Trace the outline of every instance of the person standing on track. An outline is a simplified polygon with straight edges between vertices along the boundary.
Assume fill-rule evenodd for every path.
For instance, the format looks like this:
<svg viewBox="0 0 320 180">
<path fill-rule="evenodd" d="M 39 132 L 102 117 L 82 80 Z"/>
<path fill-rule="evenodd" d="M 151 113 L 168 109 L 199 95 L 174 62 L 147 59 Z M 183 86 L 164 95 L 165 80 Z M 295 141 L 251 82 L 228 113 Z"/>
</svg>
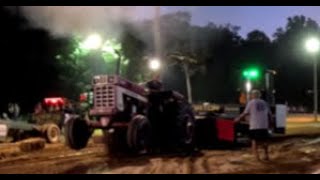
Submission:
<svg viewBox="0 0 320 180">
<path fill-rule="evenodd" d="M 270 138 L 269 129 L 271 127 L 272 123 L 272 117 L 270 109 L 268 105 L 265 101 L 261 99 L 261 95 L 260 91 L 256 90 L 252 90 L 250 96 L 251 94 L 251 99 L 247 104 L 245 109 L 243 113 L 238 117 L 235 120 L 236 123 L 241 121 L 245 116 L 249 115 L 249 124 L 250 128 L 249 135 L 251 139 L 252 147 L 252 151 L 255 156 L 260 161 L 260 157 L 258 151 L 258 146 L 262 145 L 263 149 L 264 149 L 265 155 L 264 160 L 269 160 L 268 147 L 268 139 Z"/>
</svg>

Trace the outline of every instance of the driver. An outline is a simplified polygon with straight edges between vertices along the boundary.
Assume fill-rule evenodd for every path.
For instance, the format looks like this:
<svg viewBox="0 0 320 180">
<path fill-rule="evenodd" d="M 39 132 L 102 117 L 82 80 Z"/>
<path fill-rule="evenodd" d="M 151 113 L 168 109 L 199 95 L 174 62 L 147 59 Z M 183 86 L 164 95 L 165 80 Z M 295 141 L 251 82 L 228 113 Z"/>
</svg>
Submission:
<svg viewBox="0 0 320 180">
<path fill-rule="evenodd" d="M 151 92 L 158 92 L 162 90 L 163 88 L 163 84 L 160 79 L 160 75 L 156 75 L 152 80 L 147 82 L 146 85 L 146 86 L 149 90 Z"/>
</svg>

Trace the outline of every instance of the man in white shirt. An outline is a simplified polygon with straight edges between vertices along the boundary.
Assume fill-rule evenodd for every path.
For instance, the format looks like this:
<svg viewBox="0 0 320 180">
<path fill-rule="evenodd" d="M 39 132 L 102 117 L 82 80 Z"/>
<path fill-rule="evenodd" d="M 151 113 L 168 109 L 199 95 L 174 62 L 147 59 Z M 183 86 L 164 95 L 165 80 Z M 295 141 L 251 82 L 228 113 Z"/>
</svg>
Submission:
<svg viewBox="0 0 320 180">
<path fill-rule="evenodd" d="M 235 120 L 236 123 L 242 120 L 245 116 L 249 115 L 249 124 L 250 128 L 249 135 L 252 141 L 252 151 L 255 156 L 256 156 L 257 160 L 261 160 L 260 159 L 258 151 L 258 145 L 260 145 L 261 144 L 263 148 L 265 153 L 265 157 L 264 160 L 269 160 L 268 147 L 267 139 L 268 140 L 270 136 L 269 129 L 271 126 L 271 118 L 272 116 L 268 105 L 264 100 L 260 99 L 261 93 L 257 90 L 253 90 L 250 95 L 251 95 L 251 99 L 247 104 L 245 109 L 243 113 L 238 117 Z"/>
</svg>

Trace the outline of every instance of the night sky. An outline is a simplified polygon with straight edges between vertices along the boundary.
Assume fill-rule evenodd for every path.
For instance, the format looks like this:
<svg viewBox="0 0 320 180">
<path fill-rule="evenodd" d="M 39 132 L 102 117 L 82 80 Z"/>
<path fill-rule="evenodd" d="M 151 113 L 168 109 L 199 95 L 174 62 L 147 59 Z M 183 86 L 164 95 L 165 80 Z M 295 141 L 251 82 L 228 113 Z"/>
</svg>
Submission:
<svg viewBox="0 0 320 180">
<path fill-rule="evenodd" d="M 206 25 L 210 21 L 211 21 L 217 24 L 223 24 L 230 23 L 233 25 L 237 25 L 241 26 L 240 35 L 245 36 L 249 32 L 255 29 L 259 29 L 267 33 L 270 38 L 275 31 L 277 27 L 285 27 L 287 17 L 295 15 L 300 15 L 302 14 L 315 20 L 320 24 L 320 6 L 162 6 L 162 13 L 172 12 L 180 10 L 184 10 L 188 11 L 192 13 L 192 23 L 199 25 Z"/>
</svg>

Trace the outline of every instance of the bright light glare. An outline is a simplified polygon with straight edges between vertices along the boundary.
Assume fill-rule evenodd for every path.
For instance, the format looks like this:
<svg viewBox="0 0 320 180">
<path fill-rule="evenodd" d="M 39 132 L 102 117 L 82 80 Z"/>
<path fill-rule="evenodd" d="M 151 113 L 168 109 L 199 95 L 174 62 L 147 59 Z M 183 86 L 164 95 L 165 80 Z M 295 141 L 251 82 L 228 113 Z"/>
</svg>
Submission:
<svg viewBox="0 0 320 180">
<path fill-rule="evenodd" d="M 252 85 L 250 81 L 247 81 L 245 87 L 246 85 L 246 91 L 249 92 L 251 91 L 252 87 Z"/>
<path fill-rule="evenodd" d="M 153 59 L 149 61 L 149 67 L 150 69 L 155 71 L 159 69 L 161 65 L 159 59 Z"/>
<path fill-rule="evenodd" d="M 102 39 L 100 35 L 96 34 L 91 34 L 93 35 L 88 36 L 86 40 L 84 42 L 83 41 L 82 48 L 90 50 L 97 49 L 101 47 L 102 43 Z"/>
<path fill-rule="evenodd" d="M 311 53 L 315 53 L 319 51 L 320 47 L 320 43 L 318 39 L 316 38 L 311 38 L 307 40 L 306 43 L 306 47 L 307 51 Z"/>
</svg>

